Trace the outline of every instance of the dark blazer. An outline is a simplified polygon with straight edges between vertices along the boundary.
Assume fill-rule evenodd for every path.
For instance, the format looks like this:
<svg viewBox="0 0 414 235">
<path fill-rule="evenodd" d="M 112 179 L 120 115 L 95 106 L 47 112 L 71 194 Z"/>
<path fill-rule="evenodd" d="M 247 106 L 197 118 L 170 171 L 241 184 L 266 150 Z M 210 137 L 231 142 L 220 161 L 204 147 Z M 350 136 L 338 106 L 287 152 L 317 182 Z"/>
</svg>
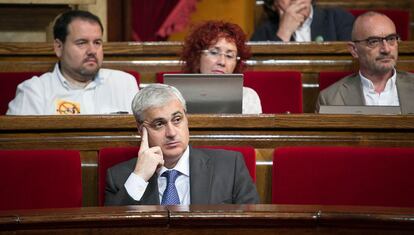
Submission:
<svg viewBox="0 0 414 235">
<path fill-rule="evenodd" d="M 346 11 L 339 8 L 320 8 L 316 6 L 313 6 L 314 13 L 313 14 L 313 19 L 311 25 L 311 40 L 314 41 L 318 37 L 323 39 L 323 41 L 351 41 L 351 35 L 354 18 L 352 14 Z M 276 35 L 279 25 L 279 19 L 277 16 L 276 18 L 268 19 L 265 21 L 256 29 L 251 38 L 251 41 L 283 41 Z M 292 37 L 290 41 L 294 41 Z"/>
<path fill-rule="evenodd" d="M 328 87 L 320 92 L 316 106 L 316 112 L 319 112 L 320 105 L 365 105 L 365 101 L 362 88 L 361 79 L 359 74 L 353 74 L 342 79 Z M 414 113 L 414 74 L 406 72 L 397 71 L 396 83 L 399 100 L 400 105 L 402 114 Z"/>
<path fill-rule="evenodd" d="M 190 170 L 190 196 L 191 204 L 251 204 L 259 202 L 258 194 L 254 184 L 245 165 L 243 157 L 240 152 L 212 149 L 190 148 L 190 154 L 189 158 Z M 125 188 L 124 184 L 129 176 L 134 170 L 136 162 L 136 158 L 123 162 L 108 169 L 105 193 L 105 205 L 160 205 L 157 178 L 156 172 L 150 179 L 149 183 L 140 201 L 136 201 L 130 197 Z"/>
</svg>

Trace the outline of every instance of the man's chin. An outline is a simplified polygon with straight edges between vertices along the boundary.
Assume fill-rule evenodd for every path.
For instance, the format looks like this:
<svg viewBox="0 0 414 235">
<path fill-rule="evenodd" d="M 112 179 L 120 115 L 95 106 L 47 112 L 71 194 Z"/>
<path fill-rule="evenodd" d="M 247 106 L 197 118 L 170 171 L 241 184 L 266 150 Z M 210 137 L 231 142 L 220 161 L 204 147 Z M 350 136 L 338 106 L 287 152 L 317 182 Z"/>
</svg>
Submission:
<svg viewBox="0 0 414 235">
<path fill-rule="evenodd" d="M 182 157 L 180 156 L 184 153 L 185 149 L 181 147 L 175 147 L 173 148 L 166 148 L 162 149 L 164 158 L 173 158 L 171 159 Z"/>
<path fill-rule="evenodd" d="M 99 67 L 97 66 L 92 68 L 88 67 L 90 68 L 85 68 L 80 71 L 82 75 L 87 76 L 95 76 L 99 70 Z"/>
</svg>

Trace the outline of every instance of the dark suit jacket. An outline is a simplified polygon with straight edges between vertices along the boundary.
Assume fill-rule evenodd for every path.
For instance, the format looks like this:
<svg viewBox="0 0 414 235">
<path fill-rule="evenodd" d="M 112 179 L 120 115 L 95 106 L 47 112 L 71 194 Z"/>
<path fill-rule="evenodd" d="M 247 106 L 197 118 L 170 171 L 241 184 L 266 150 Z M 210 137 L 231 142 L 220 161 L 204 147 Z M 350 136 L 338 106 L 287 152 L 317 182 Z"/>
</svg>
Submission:
<svg viewBox="0 0 414 235">
<path fill-rule="evenodd" d="M 258 194 L 254 184 L 245 165 L 243 157 L 239 152 L 209 149 L 196 149 L 190 147 L 190 154 L 189 158 L 190 170 L 190 190 L 191 204 L 250 204 L 259 202 Z M 140 201 L 136 201 L 130 197 L 125 188 L 124 184 L 129 176 L 135 168 L 136 158 L 130 160 L 119 164 L 107 170 L 107 180 L 105 194 L 105 205 L 160 205 L 157 178 L 156 172 L 150 179 L 149 183 Z"/>
<path fill-rule="evenodd" d="M 314 11 L 313 15 L 313 19 L 311 25 L 311 40 L 314 41 L 318 37 L 322 37 L 324 41 L 351 41 L 352 24 L 353 26 L 354 16 L 350 13 L 345 11 L 339 8 L 321 8 L 313 6 Z M 251 38 L 251 41 L 283 41 L 276 35 L 279 25 L 279 18 L 272 19 L 268 19 L 264 22 L 256 29 Z M 293 41 L 293 38 L 290 40 Z"/>
<path fill-rule="evenodd" d="M 316 112 L 319 112 L 320 105 L 365 105 L 365 101 L 362 89 L 361 79 L 359 74 L 353 74 L 342 79 L 325 89 L 320 92 L 316 106 Z M 396 83 L 399 100 L 400 105 L 402 114 L 414 113 L 414 74 L 406 72 L 397 71 Z"/>
</svg>

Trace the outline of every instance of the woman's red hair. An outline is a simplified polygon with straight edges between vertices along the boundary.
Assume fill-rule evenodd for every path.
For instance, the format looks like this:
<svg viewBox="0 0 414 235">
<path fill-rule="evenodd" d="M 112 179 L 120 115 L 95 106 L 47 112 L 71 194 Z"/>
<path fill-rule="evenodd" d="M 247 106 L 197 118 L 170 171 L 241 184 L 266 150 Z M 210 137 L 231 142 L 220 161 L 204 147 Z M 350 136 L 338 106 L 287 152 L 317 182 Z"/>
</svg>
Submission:
<svg viewBox="0 0 414 235">
<path fill-rule="evenodd" d="M 185 39 L 183 49 L 181 56 L 181 60 L 184 62 L 182 70 L 187 73 L 200 73 L 200 63 L 201 51 L 207 49 L 216 43 L 219 39 L 224 38 L 229 41 L 235 43 L 237 48 L 237 56 L 241 58 L 237 62 L 235 69 L 232 73 L 241 73 L 245 68 L 245 60 L 251 56 L 250 49 L 246 44 L 246 36 L 242 29 L 236 24 L 220 21 L 207 21 L 195 27 Z"/>
</svg>

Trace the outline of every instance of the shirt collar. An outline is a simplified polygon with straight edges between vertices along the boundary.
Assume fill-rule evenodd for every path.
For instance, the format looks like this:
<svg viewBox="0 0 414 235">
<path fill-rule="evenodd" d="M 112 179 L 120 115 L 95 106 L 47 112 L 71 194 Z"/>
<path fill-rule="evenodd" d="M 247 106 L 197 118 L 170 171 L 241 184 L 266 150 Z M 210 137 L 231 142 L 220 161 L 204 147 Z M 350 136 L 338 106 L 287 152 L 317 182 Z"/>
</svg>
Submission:
<svg viewBox="0 0 414 235">
<path fill-rule="evenodd" d="M 178 171 L 182 174 L 186 176 L 188 176 L 190 175 L 189 168 L 189 146 L 187 146 L 187 147 L 183 154 L 173 169 Z M 169 169 L 164 166 L 162 166 L 158 173 L 158 176 L 160 176 L 166 171 L 172 169 Z"/>
<path fill-rule="evenodd" d="M 392 90 L 394 88 L 396 81 L 396 71 L 394 67 L 393 72 L 393 74 L 389 80 L 388 78 L 388 80 L 385 87 L 383 92 L 387 92 Z M 371 80 L 362 75 L 361 71 L 359 71 L 359 75 L 360 75 L 363 88 L 367 89 L 368 90 L 374 90 L 374 86 Z"/>
</svg>

